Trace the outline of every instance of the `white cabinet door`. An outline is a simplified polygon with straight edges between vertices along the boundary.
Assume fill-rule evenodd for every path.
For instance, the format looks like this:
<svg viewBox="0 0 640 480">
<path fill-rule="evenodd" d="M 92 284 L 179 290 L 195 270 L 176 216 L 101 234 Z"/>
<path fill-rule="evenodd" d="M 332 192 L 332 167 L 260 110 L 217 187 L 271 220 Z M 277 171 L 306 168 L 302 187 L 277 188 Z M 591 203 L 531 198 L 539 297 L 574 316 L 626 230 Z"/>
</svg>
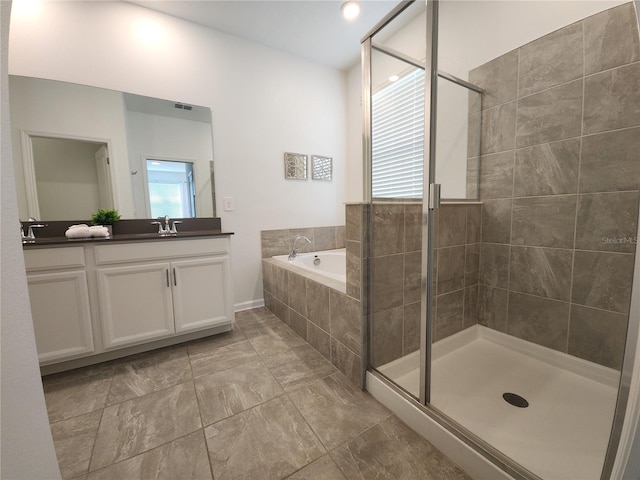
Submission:
<svg viewBox="0 0 640 480">
<path fill-rule="evenodd" d="M 151 340 L 167 337 L 174 333 L 173 311 L 170 281 L 170 265 L 166 263 L 154 263 L 142 265 L 102 268 L 97 270 L 99 293 L 99 303 L 101 315 L 104 347 L 110 349 L 142 343 Z"/>
<path fill-rule="evenodd" d="M 27 278 L 36 340 L 39 360 L 41 364 L 81 357 L 94 352 L 94 344 L 86 276 L 85 271 L 69 271 L 56 273 L 36 274 L 28 274 Z"/>
<path fill-rule="evenodd" d="M 231 305 L 229 259 L 226 255 L 212 258 L 192 260 L 176 261 L 171 262 L 172 272 L 174 311 L 176 332 L 187 332 L 229 323 L 233 321 L 233 310 Z"/>
</svg>

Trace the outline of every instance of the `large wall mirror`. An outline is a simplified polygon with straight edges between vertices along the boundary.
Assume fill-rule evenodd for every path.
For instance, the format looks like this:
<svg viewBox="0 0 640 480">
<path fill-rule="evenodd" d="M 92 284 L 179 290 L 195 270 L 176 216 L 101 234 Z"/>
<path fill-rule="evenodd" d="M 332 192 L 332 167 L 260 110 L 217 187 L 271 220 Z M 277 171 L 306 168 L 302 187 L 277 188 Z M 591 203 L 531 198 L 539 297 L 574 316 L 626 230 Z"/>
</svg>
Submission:
<svg viewBox="0 0 640 480">
<path fill-rule="evenodd" d="M 30 217 L 42 220 L 88 219 L 98 208 L 117 208 L 124 218 L 151 218 L 167 215 L 171 217 L 215 217 L 215 198 L 211 114 L 209 108 L 93 87 L 30 77 L 10 76 L 10 102 L 14 157 L 20 218 L 24 220 Z"/>
</svg>

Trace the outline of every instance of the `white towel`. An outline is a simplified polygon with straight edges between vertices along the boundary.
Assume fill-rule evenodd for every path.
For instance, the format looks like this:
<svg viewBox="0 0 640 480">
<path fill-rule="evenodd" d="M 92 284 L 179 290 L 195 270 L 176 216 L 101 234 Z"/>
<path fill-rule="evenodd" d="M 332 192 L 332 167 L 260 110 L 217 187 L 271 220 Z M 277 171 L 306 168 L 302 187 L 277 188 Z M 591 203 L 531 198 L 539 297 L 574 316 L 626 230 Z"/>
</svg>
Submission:
<svg viewBox="0 0 640 480">
<path fill-rule="evenodd" d="M 92 226 L 90 227 L 89 228 L 90 236 L 93 237 L 108 237 L 109 235 L 109 231 L 107 227 L 103 226 Z"/>
<path fill-rule="evenodd" d="M 66 237 L 71 239 L 76 238 L 86 238 L 91 236 L 90 232 L 90 228 L 86 225 L 75 225 L 68 228 L 65 233 Z"/>
<path fill-rule="evenodd" d="M 86 224 L 79 224 L 75 225 L 72 225 L 68 227 L 68 229 L 83 228 L 88 228 L 90 227 Z"/>
</svg>

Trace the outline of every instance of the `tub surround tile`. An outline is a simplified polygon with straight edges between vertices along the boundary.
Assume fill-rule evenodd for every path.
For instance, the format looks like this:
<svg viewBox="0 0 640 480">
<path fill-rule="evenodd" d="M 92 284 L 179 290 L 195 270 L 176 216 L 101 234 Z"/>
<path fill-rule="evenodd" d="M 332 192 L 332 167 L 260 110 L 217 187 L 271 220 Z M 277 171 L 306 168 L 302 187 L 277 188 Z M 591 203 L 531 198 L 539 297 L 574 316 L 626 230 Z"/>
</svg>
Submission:
<svg viewBox="0 0 640 480">
<path fill-rule="evenodd" d="M 569 336 L 568 353 L 586 360 L 619 370 L 621 369 L 625 342 L 628 318 L 626 315 L 594 309 L 572 304 Z"/>
<path fill-rule="evenodd" d="M 273 293 L 277 300 L 284 303 L 288 302 L 288 270 L 273 265 L 273 275 L 274 289 Z"/>
<path fill-rule="evenodd" d="M 364 210 L 362 205 L 346 205 L 345 210 L 346 221 L 345 232 L 345 240 L 360 241 L 361 237 L 361 231 L 364 224 L 363 220 Z"/>
<path fill-rule="evenodd" d="M 336 372 L 336 368 L 317 351 L 304 341 L 304 344 L 294 347 L 282 352 L 263 357 L 263 361 L 265 365 L 280 384 L 284 390 L 290 391 L 304 384 L 315 380 L 319 378 L 323 378 Z"/>
<path fill-rule="evenodd" d="M 404 305 L 420 301 L 421 297 L 421 282 L 422 274 L 421 270 L 422 264 L 422 253 L 418 251 L 405 254 L 404 259 Z"/>
<path fill-rule="evenodd" d="M 518 148 L 576 137 L 581 135 L 583 81 L 580 79 L 539 92 L 522 98 L 518 99 L 516 143 Z"/>
<path fill-rule="evenodd" d="M 385 364 L 402 356 L 403 352 L 403 329 L 404 307 L 400 307 L 375 313 L 372 316 L 371 328 L 372 344 L 371 361 L 373 366 L 377 367 Z"/>
<path fill-rule="evenodd" d="M 435 339 L 436 341 L 457 333 L 463 329 L 464 305 L 464 290 L 462 289 L 443 295 L 436 296 L 436 308 Z"/>
<path fill-rule="evenodd" d="M 483 109 L 487 109 L 510 101 L 516 99 L 517 94 L 519 50 L 515 50 L 473 69 L 469 73 L 469 82 L 484 89 L 485 91 L 482 104 Z"/>
<path fill-rule="evenodd" d="M 330 331 L 329 293 L 330 289 L 327 287 L 317 282 L 307 279 L 306 280 L 307 310 L 307 318 L 316 325 L 327 332 Z"/>
<path fill-rule="evenodd" d="M 516 245 L 541 246 L 563 248 L 573 248 L 577 200 L 577 195 L 562 196 L 551 196 L 528 198 L 517 198 L 513 200 L 512 223 L 512 233 L 511 244 Z"/>
<path fill-rule="evenodd" d="M 480 158 L 480 164 L 479 195 L 481 199 L 504 198 L 513 196 L 513 179 L 515 150 L 489 155 L 485 155 Z"/>
<path fill-rule="evenodd" d="M 569 303 L 540 297 L 511 292 L 509 296 L 507 333 L 527 341 L 563 352 L 566 351 L 568 332 L 570 307 Z"/>
<path fill-rule="evenodd" d="M 479 283 L 489 286 L 508 289 L 510 252 L 510 246 L 505 244 L 492 244 L 482 243 L 480 247 Z"/>
<path fill-rule="evenodd" d="M 508 291 L 504 289 L 500 289 L 481 285 L 479 285 L 478 304 L 478 324 L 506 333 L 507 329 L 507 315 Z"/>
<path fill-rule="evenodd" d="M 87 473 L 96 435 L 102 414 L 102 409 L 92 412 L 51 424 L 51 431 L 58 461 L 61 473 L 63 479 L 69 479 Z"/>
<path fill-rule="evenodd" d="M 522 97 L 579 78 L 583 77 L 583 29 L 582 24 L 578 22 L 544 36 L 529 43 L 520 48 L 519 81 L 518 97 Z"/>
<path fill-rule="evenodd" d="M 583 138 L 580 174 L 580 193 L 634 190 L 640 190 L 640 128 L 628 129 L 587 136 Z"/>
<path fill-rule="evenodd" d="M 285 229 L 281 230 L 269 230 L 261 231 L 262 258 L 268 258 L 274 256 L 287 254 L 290 252 L 289 239 L 289 231 Z"/>
<path fill-rule="evenodd" d="M 635 245 L 632 240 L 637 235 L 638 201 L 640 196 L 638 192 L 617 192 L 613 193 L 586 194 L 578 196 L 578 205 L 576 239 L 575 248 L 583 250 L 592 250 L 631 253 L 635 252 Z"/>
<path fill-rule="evenodd" d="M 288 300 L 285 302 L 288 306 L 302 315 L 307 315 L 306 281 L 305 277 L 302 276 L 290 271 L 287 271 L 288 285 Z"/>
<path fill-rule="evenodd" d="M 360 305 L 358 301 L 334 290 L 330 291 L 330 312 L 331 320 L 330 331 L 332 336 L 356 353 L 360 355 L 362 342 Z"/>
<path fill-rule="evenodd" d="M 465 271 L 465 246 L 442 248 L 437 250 L 437 259 L 438 265 L 437 272 L 438 276 L 437 281 L 437 293 L 442 294 L 461 289 L 464 287 Z"/>
<path fill-rule="evenodd" d="M 262 259 L 261 265 L 262 263 L 262 271 L 263 289 L 271 293 L 275 292 L 273 265 L 269 262 Z"/>
<path fill-rule="evenodd" d="M 516 113 L 516 102 L 512 101 L 483 111 L 482 116 L 481 148 L 480 153 L 484 155 L 515 149 Z"/>
<path fill-rule="evenodd" d="M 98 480 L 131 479 L 137 478 L 144 479 L 169 480 L 180 478 L 198 480 L 212 480 L 205 439 L 202 431 L 198 431 L 124 461 L 91 473 L 87 480 Z"/>
<path fill-rule="evenodd" d="M 344 226 L 336 226 L 335 229 L 336 249 L 345 248 L 346 240 L 346 227 Z"/>
<path fill-rule="evenodd" d="M 307 325 L 307 342 L 317 350 L 322 356 L 331 361 L 331 338 L 328 332 L 325 331 L 310 322 Z"/>
<path fill-rule="evenodd" d="M 421 327 L 420 323 L 421 315 L 421 303 L 419 302 L 404 306 L 403 320 L 404 324 L 403 335 L 403 355 L 406 355 L 420 349 L 420 345 Z"/>
<path fill-rule="evenodd" d="M 480 244 L 476 243 L 474 244 L 469 244 L 465 246 L 465 272 L 464 276 L 465 280 L 464 283 L 465 287 L 477 284 L 479 280 Z"/>
<path fill-rule="evenodd" d="M 347 441 L 389 416 L 390 412 L 376 401 L 367 393 L 353 388 L 342 374 L 339 373 L 306 385 L 289 394 L 290 399 L 316 434 L 326 449 L 330 450 Z"/>
<path fill-rule="evenodd" d="M 445 247 L 464 245 L 466 241 L 466 206 L 462 205 L 443 205 L 438 212 L 438 222 L 436 246 L 440 248 Z"/>
<path fill-rule="evenodd" d="M 87 377 L 81 377 L 70 381 L 43 385 L 48 414 L 50 422 L 56 422 L 104 408 L 113 377 L 113 372 L 107 372 Z"/>
<path fill-rule="evenodd" d="M 309 239 L 310 243 L 302 239 L 298 240 L 296 244 L 296 250 L 300 253 L 308 253 L 313 252 L 317 250 L 315 246 L 314 235 L 315 228 L 310 227 L 308 228 L 304 228 L 288 229 L 288 251 L 285 253 L 288 253 L 292 251 L 295 241 L 298 236 L 303 236 Z"/>
<path fill-rule="evenodd" d="M 280 300 L 276 300 L 275 304 L 275 308 L 274 312 L 276 317 L 286 325 L 289 326 L 290 324 L 290 314 L 291 310 L 285 302 L 281 302 Z"/>
<path fill-rule="evenodd" d="M 296 334 L 306 341 L 307 339 L 307 326 L 308 322 L 306 318 L 290 308 L 289 316 L 290 322 L 289 326 Z"/>
<path fill-rule="evenodd" d="M 510 262 L 510 287 L 512 291 L 545 297 L 558 300 L 569 301 L 571 282 L 572 251 L 568 250 L 533 247 L 526 247 L 512 246 Z"/>
<path fill-rule="evenodd" d="M 466 179 L 466 199 L 475 199 L 479 198 L 478 186 L 479 164 L 479 157 L 475 156 L 467 158 Z M 471 138 L 468 142 L 469 147 L 467 148 L 471 149 L 472 142 Z M 480 137 L 480 132 L 478 132 L 476 136 Z M 478 151 L 479 151 L 479 147 L 475 147 Z M 477 146 L 477 143 L 472 144 Z"/>
<path fill-rule="evenodd" d="M 482 205 L 468 205 L 467 208 L 466 233 L 466 242 L 467 244 L 480 242 L 481 238 L 481 217 Z"/>
<path fill-rule="evenodd" d="M 464 293 L 464 307 L 463 328 L 468 328 L 479 323 L 479 285 L 473 285 L 473 286 L 465 288 Z"/>
<path fill-rule="evenodd" d="M 195 388 L 203 424 L 208 425 L 246 410 L 285 393 L 279 384 L 259 359 L 237 367 L 201 377 L 195 380 Z"/>
<path fill-rule="evenodd" d="M 373 256 L 380 256 L 400 253 L 404 251 L 404 205 L 376 204 L 372 206 L 373 212 L 372 218 L 373 224 L 373 249 Z"/>
<path fill-rule="evenodd" d="M 209 352 L 190 353 L 190 359 L 193 376 L 197 377 L 205 375 L 243 364 L 257 358 L 257 354 L 251 343 L 247 339 L 234 344 L 214 349 Z"/>
<path fill-rule="evenodd" d="M 334 338 L 331 338 L 331 358 L 332 364 L 354 384 L 357 388 L 364 388 L 364 369 L 362 357 L 353 352 Z"/>
<path fill-rule="evenodd" d="M 586 18 L 584 22 L 585 48 L 585 73 L 588 75 L 619 66 L 640 61 L 640 48 L 635 20 L 635 13 L 632 2 L 624 4 Z"/>
<path fill-rule="evenodd" d="M 202 427 L 193 382 L 189 382 L 105 408 L 95 442 L 95 452 L 91 460 L 90 471 L 96 470 L 146 451 L 195 431 Z"/>
<path fill-rule="evenodd" d="M 405 248 L 405 252 L 421 251 L 422 247 L 422 205 L 416 204 L 404 204 L 404 226 Z"/>
<path fill-rule="evenodd" d="M 346 478 L 328 454 L 321 457 L 287 478 L 290 480 L 346 480 Z"/>
<path fill-rule="evenodd" d="M 621 313 L 628 314 L 630 303 L 634 264 L 634 255 L 600 252 L 593 252 L 575 251 L 572 297 L 572 302 L 578 304 Z"/>
<path fill-rule="evenodd" d="M 326 453 L 320 442 L 306 423 L 300 413 L 287 397 L 282 396 L 205 428 L 205 434 L 214 478 L 248 478 L 281 479 L 293 473 L 302 467 Z"/>
<path fill-rule="evenodd" d="M 404 277 L 403 273 L 404 263 L 403 254 L 372 258 L 372 279 L 373 283 L 372 292 L 373 313 L 398 307 L 403 305 Z"/>
<path fill-rule="evenodd" d="M 491 243 L 509 243 L 511 232 L 511 223 L 512 203 L 512 199 L 499 199 L 495 200 L 483 200 L 481 217 L 482 225 L 481 229 L 482 235 L 482 242 Z"/>
<path fill-rule="evenodd" d="M 331 250 L 338 248 L 336 238 L 336 227 L 316 227 L 313 229 L 314 241 L 314 251 Z"/>
<path fill-rule="evenodd" d="M 346 294 L 360 301 L 361 289 L 361 278 L 362 264 L 361 243 L 354 241 L 346 241 Z"/>
</svg>

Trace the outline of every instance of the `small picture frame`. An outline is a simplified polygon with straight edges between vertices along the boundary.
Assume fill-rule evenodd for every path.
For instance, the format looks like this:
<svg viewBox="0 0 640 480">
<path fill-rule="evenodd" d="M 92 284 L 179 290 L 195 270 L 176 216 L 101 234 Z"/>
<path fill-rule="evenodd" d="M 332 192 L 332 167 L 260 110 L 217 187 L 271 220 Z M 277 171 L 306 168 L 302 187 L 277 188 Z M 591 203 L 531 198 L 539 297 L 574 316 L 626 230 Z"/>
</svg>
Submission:
<svg viewBox="0 0 640 480">
<path fill-rule="evenodd" d="M 321 156 L 317 155 L 312 155 L 312 180 L 323 181 L 332 181 L 332 157 Z"/>
<path fill-rule="evenodd" d="M 308 155 L 296 153 L 286 152 L 284 154 L 284 159 L 285 179 L 294 180 L 308 180 Z"/>
</svg>

